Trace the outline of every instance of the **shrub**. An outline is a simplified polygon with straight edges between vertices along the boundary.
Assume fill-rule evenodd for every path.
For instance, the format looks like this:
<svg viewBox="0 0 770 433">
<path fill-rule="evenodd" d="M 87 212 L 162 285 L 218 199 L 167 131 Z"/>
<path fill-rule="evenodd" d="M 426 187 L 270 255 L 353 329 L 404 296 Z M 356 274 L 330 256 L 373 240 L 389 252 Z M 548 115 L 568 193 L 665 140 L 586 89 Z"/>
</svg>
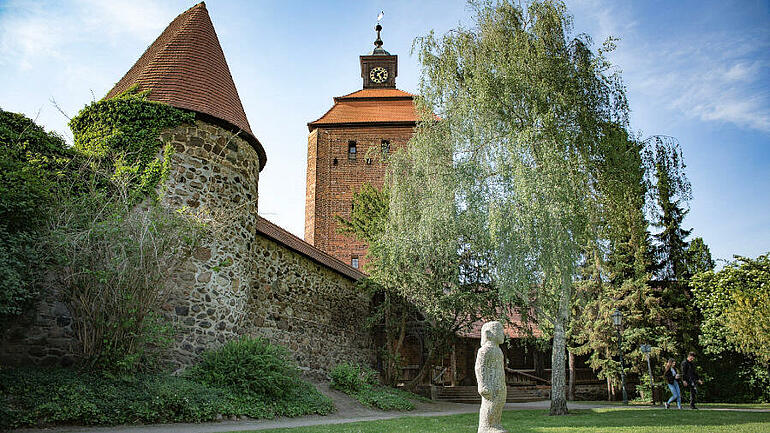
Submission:
<svg viewBox="0 0 770 433">
<path fill-rule="evenodd" d="M 312 385 L 299 377 L 299 370 L 286 349 L 260 338 L 241 337 L 241 339 L 230 341 L 220 348 L 203 354 L 201 362 L 185 371 L 185 377 L 202 384 L 226 390 L 231 413 L 243 414 L 256 418 L 267 418 L 278 415 L 289 416 L 296 416 L 314 413 L 324 415 L 333 412 L 335 408 L 331 400 L 322 394 Z"/>
<path fill-rule="evenodd" d="M 20 114 L 0 110 L 0 276 L 0 320 L 9 320 L 23 312 L 37 297 L 39 276 L 44 273 L 40 268 L 44 258 L 40 247 L 39 234 L 44 225 L 54 202 L 55 184 L 68 160 L 69 152 L 61 138 L 54 134 L 46 132 L 30 119 Z"/>
<path fill-rule="evenodd" d="M 206 385 L 184 377 L 176 377 L 163 373 L 147 373 L 118 376 L 60 368 L 50 369 L 20 368 L 16 369 L 0 369 L 0 429 L 58 424 L 109 425 L 140 423 L 195 422 L 214 421 L 219 416 L 247 416 L 255 418 L 271 418 L 277 416 L 297 416 L 309 414 L 327 415 L 335 410 L 331 400 L 321 394 L 309 383 L 297 379 L 292 389 L 277 399 Z"/>
<path fill-rule="evenodd" d="M 217 350 L 209 351 L 203 354 L 200 363 L 187 370 L 187 376 L 201 383 L 247 393 L 270 397 L 279 397 L 289 392 L 298 380 L 299 371 L 295 364 L 290 360 L 288 351 L 281 346 L 274 345 L 263 339 L 243 337 L 237 340 L 230 341 Z"/>
<path fill-rule="evenodd" d="M 411 393 L 393 388 L 379 385 L 377 372 L 365 366 L 348 363 L 344 363 L 337 366 L 330 372 L 331 381 L 331 387 L 351 396 L 366 406 L 378 408 L 384 410 L 413 410 L 415 406 L 411 400 L 422 400 L 422 398 Z"/>
<path fill-rule="evenodd" d="M 37 291 L 36 282 L 40 274 L 38 263 L 39 255 L 38 245 L 32 234 L 24 232 L 9 233 L 0 225 L 0 275 L 3 275 L 0 279 L 0 322 L 21 314 L 37 298 Z"/>
<path fill-rule="evenodd" d="M 378 384 L 377 376 L 377 372 L 365 366 L 348 363 L 342 363 L 331 370 L 330 375 L 332 380 L 331 387 L 344 392 L 348 394 L 355 393 Z"/>
<path fill-rule="evenodd" d="M 111 425 L 128 423 L 197 422 L 214 420 L 218 414 L 226 410 L 226 392 L 181 378 L 162 374 L 143 374 L 132 377 L 114 377 L 65 369 L 2 369 L 0 373 L 0 429 L 52 424 Z"/>
<path fill-rule="evenodd" d="M 168 293 L 169 274 L 175 272 L 191 254 L 201 233 L 201 226 L 195 218 L 170 211 L 157 204 L 147 204 L 144 209 L 127 208 L 121 200 L 116 201 L 96 190 L 62 204 L 48 241 L 60 261 L 57 273 L 60 277 L 66 302 L 72 314 L 76 332 L 84 360 L 92 367 L 116 372 L 145 371 L 159 368 L 164 348 L 168 346 L 173 329 L 158 313 Z"/>
</svg>

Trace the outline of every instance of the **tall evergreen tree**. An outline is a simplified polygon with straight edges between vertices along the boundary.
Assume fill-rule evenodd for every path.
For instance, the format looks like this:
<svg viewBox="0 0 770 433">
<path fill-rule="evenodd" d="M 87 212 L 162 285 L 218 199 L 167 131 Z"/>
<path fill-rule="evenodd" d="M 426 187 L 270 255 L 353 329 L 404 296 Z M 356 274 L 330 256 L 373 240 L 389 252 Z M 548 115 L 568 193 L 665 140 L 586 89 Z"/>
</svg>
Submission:
<svg viewBox="0 0 770 433">
<path fill-rule="evenodd" d="M 687 251 L 689 243 L 686 239 L 693 230 L 683 228 L 683 221 L 689 210 L 685 205 L 692 197 L 690 184 L 684 172 L 685 166 L 680 146 L 675 138 L 664 136 L 655 136 L 648 139 L 647 159 L 648 167 L 649 192 L 655 205 L 653 224 L 660 231 L 654 235 L 656 242 L 656 275 L 660 281 L 687 280 Z"/>
<path fill-rule="evenodd" d="M 648 191 L 648 201 L 652 209 L 653 224 L 659 231 L 653 235 L 655 242 L 655 274 L 657 281 L 653 283 L 663 290 L 663 300 L 668 319 L 668 328 L 675 331 L 676 339 L 676 349 L 669 354 L 681 354 L 697 347 L 697 330 L 699 326 L 699 319 L 693 301 L 689 286 L 689 275 L 687 263 L 688 237 L 693 230 L 683 228 L 683 220 L 688 212 L 687 203 L 692 197 L 691 186 L 685 172 L 685 165 L 680 145 L 676 139 L 666 136 L 653 136 L 646 140 L 645 160 Z"/>
<path fill-rule="evenodd" d="M 651 344 L 654 348 L 653 356 L 665 349 L 670 351 L 675 340 L 665 325 L 665 312 L 659 291 L 649 285 L 651 263 L 650 242 L 645 210 L 646 185 L 643 158 L 644 144 L 634 139 L 622 128 L 612 124 L 605 136 L 605 157 L 597 187 L 602 193 L 602 236 L 607 250 L 595 259 L 586 263 L 583 281 L 577 285 L 578 295 L 574 309 L 576 314 L 571 329 L 571 350 L 578 354 L 589 354 L 589 365 L 608 381 L 608 393 L 612 394 L 619 379 L 620 367 L 616 334 L 610 315 L 617 309 L 624 313 L 623 349 L 628 361 L 627 368 L 636 372 L 646 371 L 646 366 L 634 361 L 642 358 L 638 348 L 642 344 Z"/>
</svg>

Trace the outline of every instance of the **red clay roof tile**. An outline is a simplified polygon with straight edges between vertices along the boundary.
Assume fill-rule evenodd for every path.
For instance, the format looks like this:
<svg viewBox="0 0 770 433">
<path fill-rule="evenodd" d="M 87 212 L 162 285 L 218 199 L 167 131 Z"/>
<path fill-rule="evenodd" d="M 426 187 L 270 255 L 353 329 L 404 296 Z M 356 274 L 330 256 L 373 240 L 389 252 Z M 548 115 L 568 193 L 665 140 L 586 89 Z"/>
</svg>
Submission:
<svg viewBox="0 0 770 433">
<path fill-rule="evenodd" d="M 310 131 L 321 125 L 346 124 L 398 123 L 416 124 L 419 118 L 414 105 L 414 95 L 397 89 L 388 88 L 384 89 L 363 89 L 344 96 L 334 97 L 334 106 L 316 121 L 307 124 Z"/>
<path fill-rule="evenodd" d="M 217 36 L 204 3 L 200 2 L 175 18 L 162 33 L 148 48 L 121 80 L 108 93 L 105 98 L 112 98 L 128 89 L 136 83 L 141 91 L 149 90 L 148 99 L 169 104 L 175 107 L 198 112 L 224 122 L 228 126 L 241 130 L 243 137 L 253 145 L 260 158 L 260 170 L 265 166 L 266 156 L 263 148 L 252 132 Z"/>
<path fill-rule="evenodd" d="M 366 277 L 366 274 L 302 240 L 279 226 L 262 217 L 258 216 L 256 227 L 257 232 L 262 234 L 287 247 L 355 281 L 360 279 Z"/>
</svg>

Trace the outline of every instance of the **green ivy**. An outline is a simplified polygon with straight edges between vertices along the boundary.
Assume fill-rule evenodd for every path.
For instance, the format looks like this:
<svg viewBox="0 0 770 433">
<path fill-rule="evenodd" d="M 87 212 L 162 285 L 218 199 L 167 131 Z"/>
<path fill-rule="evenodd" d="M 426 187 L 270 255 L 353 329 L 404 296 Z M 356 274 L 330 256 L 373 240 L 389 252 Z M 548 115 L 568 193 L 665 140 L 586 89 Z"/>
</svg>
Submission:
<svg viewBox="0 0 770 433">
<path fill-rule="evenodd" d="M 135 87 L 114 98 L 93 102 L 80 111 L 76 117 L 71 120 L 69 125 L 74 135 L 76 149 L 85 156 L 99 162 L 112 164 L 113 181 L 126 182 L 132 195 L 131 200 L 140 200 L 149 195 L 154 195 L 157 187 L 168 175 L 173 148 L 169 145 L 164 146 L 159 137 L 162 130 L 195 121 L 195 114 L 161 103 L 147 100 L 148 92 L 138 92 Z"/>
</svg>

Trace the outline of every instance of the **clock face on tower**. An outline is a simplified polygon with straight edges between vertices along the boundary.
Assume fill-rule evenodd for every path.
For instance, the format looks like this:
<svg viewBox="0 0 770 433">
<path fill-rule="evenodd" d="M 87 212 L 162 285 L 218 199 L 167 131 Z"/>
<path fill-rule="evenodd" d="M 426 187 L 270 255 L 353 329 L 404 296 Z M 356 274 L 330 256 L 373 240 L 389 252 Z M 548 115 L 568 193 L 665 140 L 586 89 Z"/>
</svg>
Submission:
<svg viewBox="0 0 770 433">
<path fill-rule="evenodd" d="M 375 83 L 380 84 L 385 82 L 388 78 L 388 71 L 384 68 L 379 66 L 371 69 L 369 75 L 370 80 Z"/>
</svg>

